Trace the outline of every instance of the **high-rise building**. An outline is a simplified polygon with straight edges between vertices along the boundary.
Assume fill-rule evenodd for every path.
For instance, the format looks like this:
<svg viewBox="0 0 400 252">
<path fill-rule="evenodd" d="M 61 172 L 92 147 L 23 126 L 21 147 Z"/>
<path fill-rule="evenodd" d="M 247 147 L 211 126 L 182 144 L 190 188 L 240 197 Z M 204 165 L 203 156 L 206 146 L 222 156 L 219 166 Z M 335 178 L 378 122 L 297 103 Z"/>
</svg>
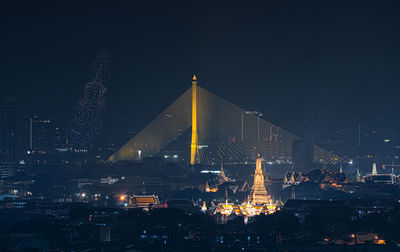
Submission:
<svg viewBox="0 0 400 252">
<path fill-rule="evenodd" d="M 14 176 L 16 174 L 18 163 L 14 161 L 9 161 L 11 162 L 4 161 L 6 162 L 0 162 L 0 177 L 2 178 L 6 178 Z"/>
<path fill-rule="evenodd" d="M 17 121 L 19 105 L 17 99 L 14 97 L 1 97 L 0 100 L 0 160 L 15 160 L 17 156 L 17 140 L 18 142 L 17 133 L 18 135 L 17 128 Z"/>
<path fill-rule="evenodd" d="M 100 224 L 99 227 L 99 241 L 102 242 L 110 242 L 111 240 L 110 230 L 110 226 L 105 224 Z"/>
<path fill-rule="evenodd" d="M 68 132 L 68 128 L 61 123 L 58 123 L 56 127 L 55 126 L 54 139 L 54 146 L 56 149 L 57 150 L 66 150 L 70 145 L 69 146 Z"/>
<path fill-rule="evenodd" d="M 295 165 L 297 169 L 309 169 L 313 162 L 313 154 L 314 156 L 313 149 L 313 144 L 310 142 L 303 140 L 294 140 L 292 144 L 292 163 Z"/>
<path fill-rule="evenodd" d="M 54 149 L 55 131 L 54 127 L 50 119 L 41 119 L 36 115 L 32 118 L 30 118 L 29 125 L 29 148 L 32 153 L 41 154 L 45 154 L 50 151 Z"/>
</svg>

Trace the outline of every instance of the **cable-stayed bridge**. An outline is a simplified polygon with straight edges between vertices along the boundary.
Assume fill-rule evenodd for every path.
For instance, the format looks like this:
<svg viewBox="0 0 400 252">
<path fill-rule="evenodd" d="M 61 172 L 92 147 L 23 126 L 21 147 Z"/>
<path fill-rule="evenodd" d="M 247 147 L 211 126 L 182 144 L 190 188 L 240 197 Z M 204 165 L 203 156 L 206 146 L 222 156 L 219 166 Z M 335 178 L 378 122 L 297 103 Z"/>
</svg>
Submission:
<svg viewBox="0 0 400 252">
<path fill-rule="evenodd" d="M 255 161 L 259 153 L 268 161 L 276 163 L 290 163 L 292 159 L 292 145 L 295 140 L 300 140 L 300 138 L 277 126 L 261 118 L 261 113 L 254 111 L 247 111 L 221 98 L 197 85 L 197 80 L 194 75 L 191 87 L 154 119 L 150 123 L 108 159 L 112 162 L 126 160 L 139 160 L 145 157 L 156 156 L 169 147 L 174 146 L 174 150 L 179 152 L 182 159 L 193 164 L 214 164 L 222 162 L 229 164 L 242 164 Z M 316 163 L 333 164 L 345 162 L 342 158 L 320 147 L 313 145 L 313 160 Z"/>
</svg>

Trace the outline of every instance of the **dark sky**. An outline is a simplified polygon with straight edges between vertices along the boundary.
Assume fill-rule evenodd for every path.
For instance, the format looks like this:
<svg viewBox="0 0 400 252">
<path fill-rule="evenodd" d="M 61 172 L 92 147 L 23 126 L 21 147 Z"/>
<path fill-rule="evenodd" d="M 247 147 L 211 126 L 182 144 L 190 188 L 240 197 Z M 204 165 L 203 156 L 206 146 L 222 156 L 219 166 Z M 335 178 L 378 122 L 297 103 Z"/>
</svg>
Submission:
<svg viewBox="0 0 400 252">
<path fill-rule="evenodd" d="M 244 108 L 262 111 L 267 119 L 296 132 L 295 126 L 310 111 L 322 130 L 333 122 L 361 117 L 365 124 L 379 116 L 395 129 L 399 123 L 400 43 L 400 2 L 396 1 L 268 1 L 262 4 L 249 1 L 110 1 L 106 3 L 85 1 L 25 1 L 8 1 L 14 3 L 2 4 L 0 8 L 1 40 L 0 95 L 17 95 L 29 113 L 40 111 L 40 104 L 53 104 L 56 99 L 60 99 L 59 106 L 72 110 L 83 93 L 83 87 L 93 60 L 101 48 L 107 47 L 112 55 L 111 77 L 107 93 L 106 127 L 115 127 L 123 122 L 134 131 L 138 130 L 181 94 L 190 86 L 193 73 L 197 74 L 201 86 Z"/>
</svg>

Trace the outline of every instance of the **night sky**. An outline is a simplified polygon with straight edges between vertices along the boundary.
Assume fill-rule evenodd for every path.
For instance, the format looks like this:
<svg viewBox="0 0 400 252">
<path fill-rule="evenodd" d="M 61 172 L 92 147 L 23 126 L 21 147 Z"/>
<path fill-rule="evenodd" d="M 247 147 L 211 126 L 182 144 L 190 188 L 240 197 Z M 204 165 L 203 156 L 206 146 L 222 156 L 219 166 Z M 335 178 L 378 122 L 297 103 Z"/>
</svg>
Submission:
<svg viewBox="0 0 400 252">
<path fill-rule="evenodd" d="M 297 126 L 303 123 L 311 113 L 319 135 L 344 125 L 355 126 L 355 118 L 360 118 L 362 123 L 367 124 L 379 118 L 391 130 L 396 130 L 399 123 L 400 59 L 400 1 L 394 1 L 320 1 L 269 1 L 263 4 L 251 4 L 246 1 L 183 1 L 179 2 L 159 1 L 111 1 L 107 3 L 83 1 L 69 2 L 18 1 L 13 5 L 2 3 L 0 10 L 1 40 L 0 95 L 18 95 L 26 113 L 40 113 L 41 104 L 56 106 L 70 114 L 83 94 L 83 88 L 93 60 L 101 48 L 106 47 L 112 53 L 111 78 L 108 84 L 104 134 L 113 134 L 130 131 L 137 132 L 189 87 L 193 73 L 198 75 L 199 85 L 244 108 L 264 112 L 264 118 L 301 135 Z"/>
</svg>

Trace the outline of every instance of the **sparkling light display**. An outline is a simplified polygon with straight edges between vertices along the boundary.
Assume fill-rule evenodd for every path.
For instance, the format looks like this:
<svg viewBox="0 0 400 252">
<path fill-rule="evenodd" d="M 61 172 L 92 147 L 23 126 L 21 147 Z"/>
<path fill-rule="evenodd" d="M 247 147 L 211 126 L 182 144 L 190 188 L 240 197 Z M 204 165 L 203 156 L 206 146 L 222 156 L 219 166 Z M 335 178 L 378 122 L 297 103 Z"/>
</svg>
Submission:
<svg viewBox="0 0 400 252">
<path fill-rule="evenodd" d="M 87 84 L 85 84 L 84 95 L 79 101 L 76 112 L 71 124 L 71 137 L 74 143 L 83 144 L 87 144 L 93 141 L 98 134 L 103 122 L 103 114 L 105 107 L 105 96 L 106 88 L 104 84 L 107 82 L 109 75 L 110 53 L 106 50 L 102 50 L 96 58 L 89 76 L 89 80 Z"/>
</svg>

